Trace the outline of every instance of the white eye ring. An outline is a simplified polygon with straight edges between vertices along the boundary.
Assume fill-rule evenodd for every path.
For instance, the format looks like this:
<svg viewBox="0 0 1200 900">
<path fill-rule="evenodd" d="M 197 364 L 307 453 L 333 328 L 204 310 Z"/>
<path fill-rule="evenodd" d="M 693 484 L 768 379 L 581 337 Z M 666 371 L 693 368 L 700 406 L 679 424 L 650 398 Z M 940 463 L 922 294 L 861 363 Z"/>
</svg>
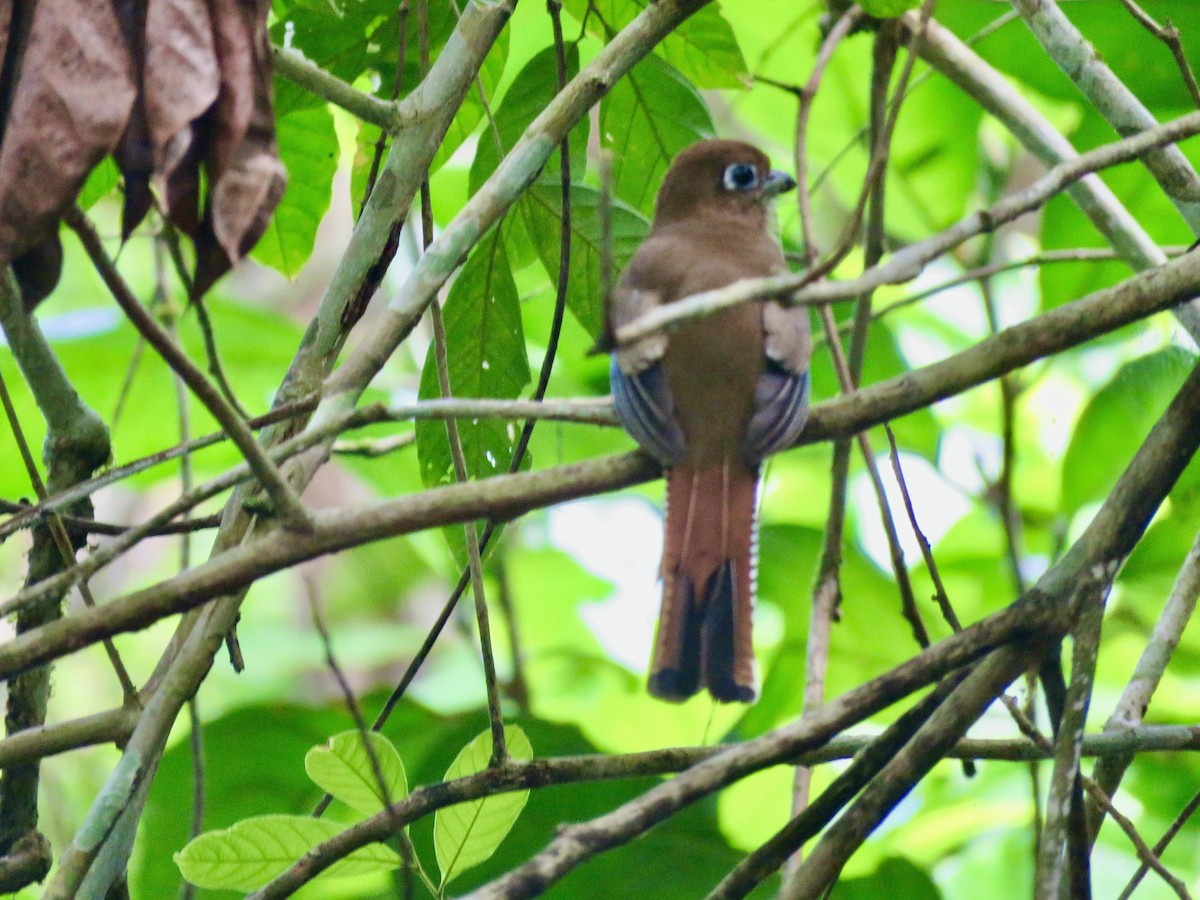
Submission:
<svg viewBox="0 0 1200 900">
<path fill-rule="evenodd" d="M 743 192 L 752 190 L 759 186 L 759 176 L 755 166 L 747 163 L 734 163 L 726 168 L 722 182 L 725 189 L 729 191 Z"/>
</svg>

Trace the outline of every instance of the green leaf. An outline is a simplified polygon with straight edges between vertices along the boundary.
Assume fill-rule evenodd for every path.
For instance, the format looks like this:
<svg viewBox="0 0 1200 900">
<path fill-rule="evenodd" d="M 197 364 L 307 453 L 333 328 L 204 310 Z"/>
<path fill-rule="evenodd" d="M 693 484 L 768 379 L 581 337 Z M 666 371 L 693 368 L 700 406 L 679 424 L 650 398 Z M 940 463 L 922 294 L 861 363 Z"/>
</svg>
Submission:
<svg viewBox="0 0 1200 900">
<path fill-rule="evenodd" d="M 354 83 L 363 75 L 372 75 L 378 97 L 390 98 L 396 79 L 396 66 L 399 56 L 399 35 L 396 3 L 391 0 L 318 0 L 312 3 L 291 4 L 286 14 L 271 27 L 272 41 L 300 51 L 311 61 L 347 82 Z M 430 3 L 427 12 L 427 34 L 431 59 L 436 59 L 456 25 L 457 16 L 449 3 Z M 420 82 L 421 72 L 418 45 L 418 15 L 408 15 L 405 63 L 400 81 L 402 95 Z"/>
<path fill-rule="evenodd" d="M 244 820 L 227 829 L 204 833 L 189 843 L 173 857 L 185 879 L 199 887 L 250 891 L 258 889 L 292 865 L 313 848 L 344 830 L 338 823 L 294 815 L 265 815 Z M 388 847 L 375 844 L 359 849 L 330 867 L 319 877 L 348 877 L 393 870 L 401 864 L 400 857 Z"/>
<path fill-rule="evenodd" d="M 647 214 L 652 213 L 655 193 L 671 160 L 678 152 L 691 144 L 714 135 L 713 122 L 704 101 L 694 87 L 673 66 L 651 55 L 637 65 L 626 77 L 618 82 L 601 103 L 601 129 L 603 145 L 613 153 L 612 180 L 614 195 Z"/>
<path fill-rule="evenodd" d="M 1064 5 L 1064 10 L 1092 47 L 1095 54 L 1127 85 L 1135 85 L 1139 100 L 1152 109 L 1172 106 L 1181 111 L 1193 107 L 1186 86 L 1169 49 L 1145 29 L 1138 27 L 1122 9 L 1105 2 L 1075 2 Z M 975 49 L 997 68 L 1020 79 L 1044 95 L 1073 102 L 1081 101 L 1077 89 L 1045 52 L 1028 29 L 1012 23 L 987 38 Z M 1200 61 L 1200 51 L 1194 39 L 1200 29 L 1200 4 L 1166 0 L 1146 0 L 1139 5 L 1160 24 L 1169 19 L 1182 35 L 1183 50 L 1194 71 Z M 969 0 L 940 0 L 936 10 L 937 19 L 965 39 L 1007 12 L 1006 5 Z M 1160 121 L 1172 116 L 1163 110 Z"/>
<path fill-rule="evenodd" d="M 745 59 L 730 24 L 721 14 L 717 5 L 713 4 L 705 7 L 687 19 L 664 39 L 657 49 L 663 57 L 698 88 L 744 88 L 749 85 L 750 77 Z"/>
<path fill-rule="evenodd" d="M 502 152 L 507 153 L 537 116 L 555 96 L 557 81 L 557 63 L 554 48 L 550 47 L 538 52 L 517 74 L 494 115 L 495 131 L 488 127 L 481 135 L 470 170 L 469 193 L 474 194 L 495 169 L 500 157 L 497 147 L 498 140 Z M 573 177 L 581 177 L 586 164 L 588 129 L 586 116 L 569 134 Z M 571 44 L 566 55 L 566 69 L 569 78 L 577 74 L 579 66 L 578 47 Z M 557 151 L 543 168 L 546 173 L 559 174 L 559 164 Z"/>
<path fill-rule="evenodd" d="M 514 399 L 531 379 L 518 297 L 499 234 L 495 231 L 477 245 L 450 290 L 443 311 L 446 335 L 448 374 L 454 397 Z M 515 432 L 506 421 L 494 419 L 464 420 L 457 422 L 469 477 L 485 477 L 506 471 L 512 460 Z M 417 453 L 423 482 L 428 486 L 451 482 L 454 478 L 445 421 L 427 419 L 416 424 Z M 440 396 L 434 351 L 431 343 L 420 382 L 419 397 L 426 400 Z"/>
<path fill-rule="evenodd" d="M 1104 499 L 1197 360 L 1193 354 L 1180 348 L 1170 348 L 1143 356 L 1121 367 L 1109 382 L 1088 403 L 1076 425 L 1063 460 L 1062 505 L 1066 514 L 1072 514 L 1088 503 Z M 1195 484 L 1194 466 L 1180 478 L 1179 489 Z"/>
<path fill-rule="evenodd" d="M 297 277 L 312 252 L 317 229 L 330 204 L 332 183 L 338 160 L 338 143 L 331 112 L 324 105 L 298 108 L 278 120 L 277 129 L 281 159 L 289 171 L 288 185 L 267 230 L 252 252 L 256 260 L 275 269 L 290 279 Z"/>
<path fill-rule="evenodd" d="M 513 826 L 525 805 L 529 794 L 528 790 L 501 794 L 444 808 L 435 813 L 434 836 L 435 850 L 444 886 L 464 871 L 490 858 Z M 445 782 L 482 771 L 488 765 L 492 751 L 492 738 L 490 730 L 485 730 L 461 750 L 446 772 Z M 527 760 L 533 757 L 531 745 L 521 728 L 515 725 L 504 727 L 509 756 L 514 759 Z"/>
<path fill-rule="evenodd" d="M 601 234 L 599 210 L 600 194 L 594 188 L 573 184 L 570 191 L 571 213 L 571 241 L 567 293 L 567 307 L 593 338 L 599 337 L 604 328 L 603 289 L 601 282 Z M 558 278 L 561 234 L 561 185 L 549 181 L 534 184 L 521 199 L 520 207 L 527 230 L 552 281 Z M 611 207 L 612 262 L 615 275 L 623 269 L 648 231 L 648 221 L 634 210 L 615 200 Z"/>
<path fill-rule="evenodd" d="M 748 86 L 750 78 L 744 56 L 731 26 L 721 14 L 718 4 L 712 3 L 693 14 L 676 27 L 655 49 L 656 53 L 676 68 L 698 88 L 740 88 Z M 640 0 L 567 0 L 566 7 L 577 20 L 586 24 L 588 31 L 602 39 L 607 39 L 630 23 L 647 4 Z"/>
<path fill-rule="evenodd" d="M 105 157 L 90 173 L 82 188 L 78 198 L 78 205 L 85 211 L 90 209 L 96 202 L 110 193 L 120 183 L 120 173 L 112 157 Z"/>
<path fill-rule="evenodd" d="M 868 876 L 857 878 L 846 878 L 839 880 L 830 895 L 831 900 L 864 900 L 886 896 L 902 900 L 941 900 L 942 895 L 928 873 L 909 860 L 897 857 L 890 857 L 883 860 L 876 871 Z"/>
<path fill-rule="evenodd" d="M 895 18 L 907 11 L 920 5 L 920 0 L 861 0 L 861 6 L 867 14 L 877 18 Z"/>
<path fill-rule="evenodd" d="M 374 753 L 386 790 L 386 797 L 381 794 L 379 780 L 360 732 L 353 730 L 340 733 L 330 738 L 326 745 L 311 748 L 305 756 L 305 769 L 311 780 L 329 794 L 364 815 L 372 815 L 384 809 L 387 803 L 394 803 L 408 795 L 408 787 L 404 765 L 394 745 L 381 734 L 369 731 L 370 746 Z"/>
</svg>

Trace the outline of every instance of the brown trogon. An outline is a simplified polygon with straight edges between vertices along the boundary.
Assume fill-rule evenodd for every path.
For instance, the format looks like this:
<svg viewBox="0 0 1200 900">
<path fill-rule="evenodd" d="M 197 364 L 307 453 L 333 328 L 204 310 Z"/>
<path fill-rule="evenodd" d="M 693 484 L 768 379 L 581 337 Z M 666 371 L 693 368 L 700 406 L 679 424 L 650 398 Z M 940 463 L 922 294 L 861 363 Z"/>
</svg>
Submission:
<svg viewBox="0 0 1200 900">
<path fill-rule="evenodd" d="M 811 339 L 807 309 L 768 301 L 736 306 L 615 348 L 610 376 L 617 415 L 628 432 L 667 469 L 666 527 L 662 565 L 663 597 L 649 680 L 650 693 L 665 700 L 683 701 L 704 686 L 717 701 L 753 702 L 757 692 L 752 636 L 758 474 L 763 458 L 794 443 L 807 420 Z M 747 143 L 710 139 L 688 147 L 672 161 L 657 195 L 653 225 L 613 291 L 608 311 L 609 335 L 652 309 L 747 278 L 777 274 L 787 269 L 779 241 L 772 230 L 770 199 L 796 186 L 791 176 L 771 169 L 765 153 Z"/>
</svg>

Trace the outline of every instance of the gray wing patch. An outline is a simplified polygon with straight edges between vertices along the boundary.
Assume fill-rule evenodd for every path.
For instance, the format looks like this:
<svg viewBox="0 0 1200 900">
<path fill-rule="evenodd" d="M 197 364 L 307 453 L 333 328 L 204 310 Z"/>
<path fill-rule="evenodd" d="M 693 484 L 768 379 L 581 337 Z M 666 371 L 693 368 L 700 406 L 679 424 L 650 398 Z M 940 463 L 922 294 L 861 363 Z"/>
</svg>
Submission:
<svg viewBox="0 0 1200 900">
<path fill-rule="evenodd" d="M 747 461 L 756 465 L 769 455 L 792 446 L 798 438 L 808 418 L 810 393 L 809 367 L 812 347 L 809 313 L 805 307 L 787 307 L 770 300 L 763 307 L 764 350 L 766 357 L 765 369 L 756 386 L 754 410 L 748 431 L 745 447 Z"/>
<path fill-rule="evenodd" d="M 610 366 L 610 377 L 616 413 L 622 425 L 640 446 L 665 466 L 677 464 L 684 455 L 684 435 L 674 415 L 674 404 L 661 365 L 655 364 L 635 374 L 624 373 L 615 354 Z"/>
<path fill-rule="evenodd" d="M 798 438 L 808 418 L 810 386 L 808 371 L 795 374 L 786 371 L 769 361 L 765 370 L 757 382 L 754 409 L 747 435 L 745 449 L 747 462 L 756 465 L 768 456 L 792 446 Z"/>
</svg>

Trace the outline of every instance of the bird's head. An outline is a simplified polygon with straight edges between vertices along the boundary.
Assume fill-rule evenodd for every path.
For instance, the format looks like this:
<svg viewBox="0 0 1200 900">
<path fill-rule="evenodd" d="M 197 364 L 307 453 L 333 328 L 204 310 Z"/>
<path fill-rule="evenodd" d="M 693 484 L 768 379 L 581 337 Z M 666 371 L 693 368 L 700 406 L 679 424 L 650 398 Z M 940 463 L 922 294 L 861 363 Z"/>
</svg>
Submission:
<svg viewBox="0 0 1200 900">
<path fill-rule="evenodd" d="M 655 225 L 660 226 L 694 216 L 712 215 L 746 218 L 755 223 L 767 223 L 767 204 L 773 198 L 795 187 L 795 179 L 781 171 L 771 169 L 769 158 L 758 148 L 744 142 L 728 140 L 707 140 L 692 145 L 680 152 L 671 163 L 656 198 Z"/>
</svg>

